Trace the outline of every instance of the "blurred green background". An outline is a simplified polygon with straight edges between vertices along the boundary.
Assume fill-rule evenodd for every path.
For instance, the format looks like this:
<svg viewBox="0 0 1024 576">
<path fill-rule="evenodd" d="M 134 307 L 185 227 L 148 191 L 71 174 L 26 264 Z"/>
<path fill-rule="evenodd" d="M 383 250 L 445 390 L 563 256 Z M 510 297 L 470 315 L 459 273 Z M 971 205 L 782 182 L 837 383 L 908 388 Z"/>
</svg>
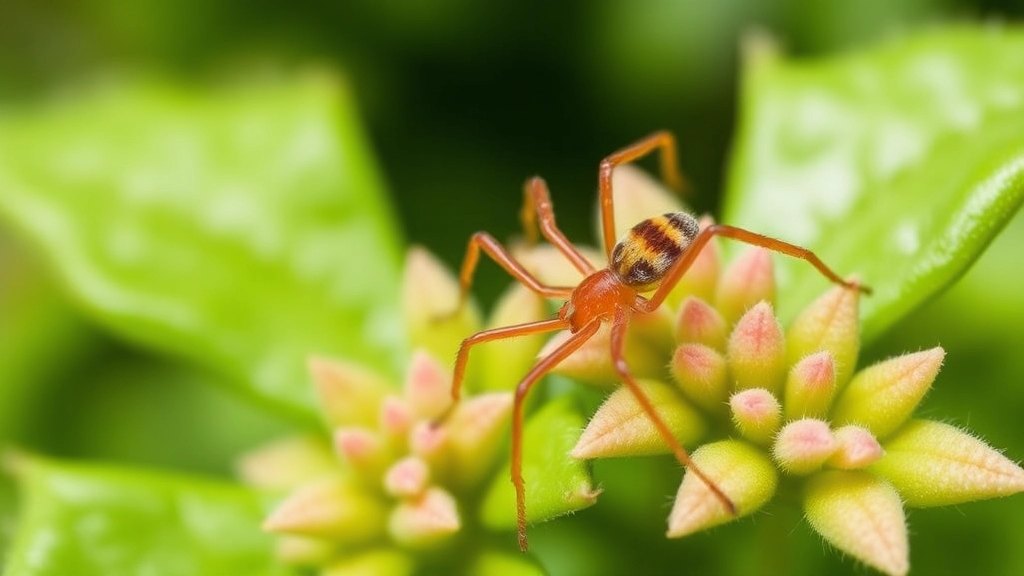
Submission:
<svg viewBox="0 0 1024 576">
<path fill-rule="evenodd" d="M 140 72 L 204 84 L 241 74 L 280 72 L 315 65 L 341 70 L 353 89 L 406 241 L 426 245 L 454 268 L 471 232 L 484 229 L 503 239 L 517 233 L 521 183 L 532 174 L 544 175 L 551 186 L 560 224 L 571 238 L 591 241 L 597 164 L 603 156 L 653 130 L 667 128 L 679 136 L 682 167 L 692 185 L 690 199 L 699 211 L 715 211 L 735 120 L 740 37 L 754 26 L 771 32 L 790 55 L 809 56 L 847 50 L 911 30 L 961 20 L 1016 21 L 1024 12 L 1024 3 L 1012 1 L 923 0 L 843 2 L 803 0 L 692 2 L 480 2 L 472 0 L 311 2 L 292 3 L 182 0 L 177 2 L 7 0 L 0 3 L 0 102 L 31 102 L 106 75 Z M 6 230 L 0 233 L 0 438 L 53 455 L 125 461 L 227 475 L 236 452 L 286 430 L 286 425 L 208 382 L 217 378 L 132 346 L 102 332 L 77 312 L 34 249 Z M 941 343 L 951 352 L 925 415 L 964 424 L 1016 459 L 1024 453 L 1016 408 L 1024 408 L 1024 356 L 1019 354 L 1024 308 L 1020 303 L 1019 251 L 1024 234 L 1020 217 L 967 281 L 866 351 L 868 359 Z M 942 566 L 928 566 L 928 550 L 954 546 L 971 555 L 971 534 L 980 539 L 1011 509 L 1003 502 L 988 502 L 963 511 L 912 511 L 912 559 L 927 573 L 942 573 Z M 507 280 L 496 270 L 483 272 L 479 292 L 488 301 Z M 741 526 L 728 546 L 745 547 L 750 531 Z M 1016 556 L 1015 566 L 1024 566 L 1022 551 L 980 549 L 990 553 Z M 978 383 L 970 389 L 942 387 L 943 380 Z M 979 574 L 992 573 L 978 553 Z M 930 528 L 928 523 L 956 525 L 948 531 Z M 1004 529 L 1020 529 L 1021 521 L 1008 519 Z M 1024 516 L 1019 500 L 1011 501 L 1016 516 Z M 814 541 L 805 526 L 795 536 Z M 0 523 L 0 539 L 12 526 Z"/>
</svg>

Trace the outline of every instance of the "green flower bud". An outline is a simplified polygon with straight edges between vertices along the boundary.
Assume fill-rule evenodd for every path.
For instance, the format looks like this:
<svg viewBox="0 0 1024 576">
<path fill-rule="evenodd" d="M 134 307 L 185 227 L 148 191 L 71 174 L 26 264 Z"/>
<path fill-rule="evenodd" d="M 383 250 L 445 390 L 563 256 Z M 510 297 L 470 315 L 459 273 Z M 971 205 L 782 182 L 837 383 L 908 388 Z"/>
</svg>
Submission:
<svg viewBox="0 0 1024 576">
<path fill-rule="evenodd" d="M 454 358 L 462 339 L 480 329 L 479 312 L 469 300 L 460 302 L 460 290 L 459 281 L 431 254 L 421 247 L 411 247 L 407 254 L 402 282 L 402 310 L 408 336 L 413 347 L 426 348 L 435 358 Z"/>
<path fill-rule="evenodd" d="M 774 494 L 778 483 L 778 472 L 762 451 L 739 440 L 725 440 L 702 446 L 692 453 L 691 459 L 731 500 L 736 508 L 736 515 L 730 513 L 702 479 L 689 472 L 685 474 L 669 516 L 667 536 L 671 538 L 680 537 L 751 514 L 769 501 Z"/>
<path fill-rule="evenodd" d="M 699 298 L 691 296 L 683 300 L 678 313 L 675 328 L 676 340 L 681 343 L 693 343 L 702 344 L 724 352 L 728 334 L 726 322 L 718 311 Z"/>
<path fill-rule="evenodd" d="M 570 453 L 573 458 L 584 459 L 603 457 L 661 454 L 671 451 L 629 388 L 620 387 L 611 394 L 596 412 Z M 691 444 L 697 440 L 705 433 L 706 427 L 702 415 L 691 406 L 668 384 L 651 380 L 640 380 L 639 384 L 656 408 L 659 414 L 682 445 Z"/>
<path fill-rule="evenodd" d="M 270 490 L 292 489 L 304 482 L 337 470 L 337 461 L 328 444 L 321 439 L 308 436 L 287 437 L 264 446 L 243 456 L 236 465 L 239 474 L 249 485 Z"/>
<path fill-rule="evenodd" d="M 263 527 L 266 531 L 330 539 L 339 544 L 355 545 L 370 542 L 383 535 L 386 511 L 382 502 L 364 491 L 352 481 L 341 477 L 330 477 L 303 486 L 284 500 L 264 522 Z"/>
<path fill-rule="evenodd" d="M 449 493 L 439 487 L 431 487 L 417 498 L 400 502 L 392 512 L 388 524 L 388 531 L 394 541 L 411 548 L 434 548 L 460 529 L 461 522 L 455 501 Z"/>
<path fill-rule="evenodd" d="M 857 373 L 837 401 L 832 415 L 836 423 L 854 423 L 866 427 L 878 437 L 883 439 L 903 424 L 910 416 L 931 385 L 937 375 L 945 353 L 940 346 L 929 350 L 901 356 L 878 363 Z"/>
<path fill-rule="evenodd" d="M 805 486 L 804 505 L 807 518 L 812 527 L 832 545 L 862 562 L 890 576 L 903 576 L 909 571 L 909 549 L 903 509 L 897 491 L 885 481 L 864 471 L 824 471 L 809 478 Z"/>
<path fill-rule="evenodd" d="M 687 397 L 709 412 L 722 412 L 729 387 L 728 372 L 725 357 L 712 348 L 699 344 L 681 344 L 675 351 L 670 366 L 670 370 L 679 387 Z"/>
<path fill-rule="evenodd" d="M 384 396 L 393 389 L 389 380 L 359 365 L 339 360 L 330 360 L 314 357 L 309 359 L 309 368 L 318 393 L 320 407 L 330 427 L 357 425 L 366 426 L 374 425 L 379 406 Z"/>
<path fill-rule="evenodd" d="M 836 380 L 840 388 L 849 379 L 855 369 L 859 349 L 858 313 L 859 291 L 838 286 L 828 291 L 812 303 L 800 313 L 790 326 L 786 335 L 788 360 L 792 364 L 809 355 L 824 350 L 831 352 L 836 368 Z"/>
<path fill-rule="evenodd" d="M 909 506 L 920 507 L 947 505 L 1009 495 L 1024 491 L 1024 470 L 1019 466 L 977 438 L 950 425 L 926 420 L 911 420 L 885 443 L 886 455 L 870 469 L 889 480 Z"/>
<path fill-rule="evenodd" d="M 784 402 L 786 419 L 794 419 L 803 417 L 822 418 L 827 415 L 836 387 L 836 372 L 834 360 L 830 352 L 822 351 L 803 358 L 790 369 L 784 388 Z"/>
</svg>

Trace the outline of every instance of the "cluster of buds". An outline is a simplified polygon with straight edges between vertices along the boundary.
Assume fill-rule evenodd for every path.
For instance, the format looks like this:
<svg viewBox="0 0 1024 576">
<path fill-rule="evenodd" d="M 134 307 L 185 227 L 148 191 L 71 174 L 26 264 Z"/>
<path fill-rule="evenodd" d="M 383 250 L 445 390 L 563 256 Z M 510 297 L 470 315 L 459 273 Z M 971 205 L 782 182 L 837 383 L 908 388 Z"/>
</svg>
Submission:
<svg viewBox="0 0 1024 576">
<path fill-rule="evenodd" d="M 945 352 L 938 347 L 885 360 L 855 372 L 859 350 L 858 313 L 859 291 L 834 286 L 807 307 L 784 329 L 772 307 L 776 288 L 771 254 L 762 248 L 748 249 L 723 270 L 717 245 L 708 244 L 674 295 L 675 308 L 645 319 L 633 331 L 626 353 L 649 395 L 681 444 L 695 447 L 691 460 L 733 500 L 737 514 L 732 514 L 697 475 L 685 473 L 668 519 L 668 538 L 680 537 L 760 511 L 786 483 L 801 496 L 807 521 L 828 543 L 884 573 L 899 576 L 910 570 L 904 507 L 941 506 L 1013 494 L 1024 490 L 1024 470 L 979 439 L 951 425 L 911 417 L 938 374 Z M 571 453 L 583 459 L 668 453 L 668 448 L 628 389 L 618 388 L 599 407 Z M 597 382 L 613 381 L 616 375 L 607 362 L 607 341 L 597 337 L 556 370 L 575 378 Z M 652 183 L 628 172 L 633 195 L 666 198 Z M 671 341 L 669 357 L 653 353 Z"/>
<path fill-rule="evenodd" d="M 544 340 L 511 341 L 482 349 L 466 384 L 473 393 L 451 407 L 451 367 L 438 358 L 452 358 L 461 339 L 482 326 L 473 306 L 458 309 L 458 283 L 431 255 L 415 247 L 408 255 L 405 272 L 404 317 L 412 349 L 401 386 L 357 362 L 312 358 L 309 366 L 329 435 L 280 440 L 242 459 L 240 473 L 249 483 L 284 495 L 264 523 L 264 529 L 280 535 L 277 555 L 288 564 L 317 568 L 323 576 L 364 575 L 399 576 L 422 572 L 536 576 L 542 572 L 532 560 L 514 552 L 515 500 L 509 480 L 507 449 L 515 370 L 530 366 Z M 535 475 L 537 519 L 555 516 L 594 504 L 596 495 L 584 466 L 567 455 L 585 419 L 568 402 L 557 402 L 541 408 L 527 423 L 526 436 L 547 440 L 549 448 L 561 452 L 564 463 L 556 478 L 543 475 L 542 453 L 526 462 Z M 543 300 L 517 287 L 504 296 L 487 325 L 514 323 L 519 316 L 545 314 Z M 487 531 L 502 532 L 502 537 L 486 537 Z M 544 491 L 547 481 L 559 488 Z M 566 438 L 564 442 L 550 443 L 552 437 Z"/>
</svg>

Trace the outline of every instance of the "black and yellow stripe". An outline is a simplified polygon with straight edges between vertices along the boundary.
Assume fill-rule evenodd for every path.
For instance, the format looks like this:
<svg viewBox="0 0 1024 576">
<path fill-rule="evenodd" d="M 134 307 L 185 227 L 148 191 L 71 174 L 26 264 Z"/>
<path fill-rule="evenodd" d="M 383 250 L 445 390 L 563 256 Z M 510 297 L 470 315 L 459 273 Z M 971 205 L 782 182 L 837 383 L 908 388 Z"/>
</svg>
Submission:
<svg viewBox="0 0 1024 576">
<path fill-rule="evenodd" d="M 687 213 L 676 212 L 650 218 L 637 224 L 626 235 L 613 249 L 610 267 L 625 285 L 644 291 L 653 288 L 663 277 L 699 232 L 699 226 L 695 218 Z"/>
</svg>

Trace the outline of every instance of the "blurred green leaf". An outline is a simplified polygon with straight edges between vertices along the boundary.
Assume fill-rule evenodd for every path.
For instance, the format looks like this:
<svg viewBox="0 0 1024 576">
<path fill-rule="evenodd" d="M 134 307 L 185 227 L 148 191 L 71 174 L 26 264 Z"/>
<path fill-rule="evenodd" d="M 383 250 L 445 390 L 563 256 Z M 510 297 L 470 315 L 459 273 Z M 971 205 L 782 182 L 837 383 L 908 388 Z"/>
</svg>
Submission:
<svg viewBox="0 0 1024 576">
<path fill-rule="evenodd" d="M 64 463 L 28 458 L 17 461 L 17 473 L 22 493 L 22 513 L 15 540 L 6 560 L 5 576 L 95 575 L 100 576 L 136 574 L 246 576 L 286 573 L 272 561 L 272 538 L 258 529 L 263 513 L 259 499 L 247 489 L 203 480 L 144 471 Z"/>
<path fill-rule="evenodd" d="M 217 369 L 254 396 L 309 419 L 315 413 L 304 362 L 308 354 L 342 354 L 379 367 L 395 367 L 401 332 L 396 308 L 399 250 L 395 231 L 382 197 L 382 186 L 361 133 L 349 95 L 337 78 L 311 75 L 298 81 L 246 85 L 209 93 L 152 83 L 122 84 L 30 109 L 8 110 L 0 119 L 0 212 L 43 247 L 74 296 L 106 326 L 146 346 L 183 355 Z"/>
<path fill-rule="evenodd" d="M 569 455 L 585 423 L 583 417 L 574 406 L 570 397 L 562 396 L 548 402 L 526 423 L 523 433 L 523 452 L 522 473 L 526 489 L 526 514 L 529 522 L 539 522 L 594 505 L 600 490 L 592 486 L 586 463 L 573 459 Z M 514 529 L 516 525 L 516 498 L 510 478 L 510 464 L 494 477 L 485 497 L 481 512 L 482 521 L 487 527 L 495 529 Z"/>
<path fill-rule="evenodd" d="M 740 127 L 730 174 L 724 221 L 811 248 L 840 275 L 856 274 L 876 292 L 861 302 L 865 336 L 869 340 L 962 275 L 1024 201 L 1024 33 L 1015 29 L 965 27 L 942 30 L 898 40 L 868 51 L 815 61 L 783 61 L 762 44 L 749 51 L 742 98 Z M 780 313 L 787 318 L 822 289 L 825 282 L 809 264 L 779 257 Z"/>
</svg>

